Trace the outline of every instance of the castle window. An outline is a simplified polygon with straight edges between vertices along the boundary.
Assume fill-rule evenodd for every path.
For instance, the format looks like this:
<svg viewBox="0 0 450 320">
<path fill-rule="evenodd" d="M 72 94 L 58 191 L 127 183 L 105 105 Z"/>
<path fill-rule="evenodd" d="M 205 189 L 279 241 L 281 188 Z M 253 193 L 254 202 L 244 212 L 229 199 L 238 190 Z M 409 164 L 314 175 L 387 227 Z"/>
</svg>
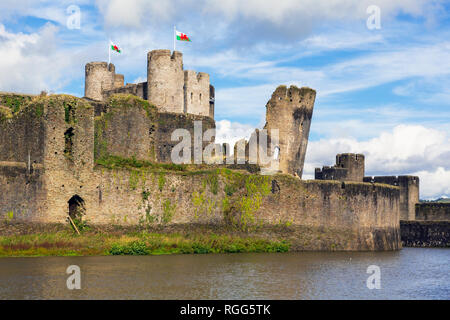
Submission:
<svg viewBox="0 0 450 320">
<path fill-rule="evenodd" d="M 64 154 L 68 159 L 72 160 L 73 156 L 73 142 L 74 130 L 73 128 L 69 128 L 64 134 L 65 141 L 65 145 Z"/>
<path fill-rule="evenodd" d="M 193 93 L 191 91 L 191 103 L 193 103 Z"/>
<path fill-rule="evenodd" d="M 202 94 L 200 94 L 199 96 L 199 100 L 201 103 L 202 99 Z"/>
</svg>

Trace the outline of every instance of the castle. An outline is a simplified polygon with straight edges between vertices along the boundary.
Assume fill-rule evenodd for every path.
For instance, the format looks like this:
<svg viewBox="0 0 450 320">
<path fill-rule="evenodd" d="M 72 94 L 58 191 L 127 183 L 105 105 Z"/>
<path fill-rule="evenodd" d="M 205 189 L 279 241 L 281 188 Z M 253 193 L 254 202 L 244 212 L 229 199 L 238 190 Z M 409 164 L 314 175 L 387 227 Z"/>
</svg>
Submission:
<svg viewBox="0 0 450 320">
<path fill-rule="evenodd" d="M 85 98 L 100 101 L 104 101 L 111 96 L 115 94 L 131 94 L 139 97 L 142 99 L 150 101 L 157 106 L 160 112 L 170 112 L 174 113 L 199 115 L 214 118 L 214 88 L 210 83 L 210 78 L 209 74 L 183 69 L 183 58 L 182 53 L 174 51 L 172 54 L 170 50 L 155 50 L 148 53 L 147 60 L 147 82 L 136 84 L 130 84 L 124 85 L 124 75 L 116 74 L 114 65 L 103 62 L 92 62 L 87 64 L 85 68 Z"/>
<path fill-rule="evenodd" d="M 65 95 L 37 96 L 8 93 L 0 93 L 0 216 L 8 220 L 29 223 L 65 223 L 68 217 L 84 219 L 93 224 L 103 224 L 159 226 L 201 224 L 220 227 L 232 225 L 247 230 L 252 226 L 264 228 L 269 233 L 284 226 L 286 234 L 298 250 L 395 250 L 400 248 L 400 217 L 411 217 L 411 205 L 418 200 L 419 180 L 413 177 L 364 177 L 364 155 L 338 154 L 336 166 L 316 170 L 316 180 L 301 181 L 316 95 L 313 89 L 281 86 L 276 89 L 266 107 L 266 129 L 269 134 L 266 150 L 260 149 L 259 129 L 248 140 L 238 141 L 235 146 L 217 146 L 212 135 L 205 141 L 207 131 L 215 128 L 214 113 L 214 89 L 207 74 L 184 70 L 182 53 L 156 49 L 148 53 L 147 82 L 124 85 L 124 75 L 116 74 L 114 65 L 103 62 L 93 62 L 86 65 L 85 98 L 78 98 Z M 212 165 L 174 165 L 171 156 L 179 141 L 171 139 L 175 128 L 191 134 L 193 146 L 199 138 L 201 151 L 207 150 L 212 143 L 224 156 L 234 149 L 234 164 Z M 252 167 L 249 162 L 250 154 L 265 151 L 272 157 L 276 148 L 278 165 L 275 171 L 257 163 Z M 278 139 L 270 135 L 271 129 L 279 129 Z M 184 149 L 194 159 L 194 149 L 189 146 Z M 259 169 L 270 171 L 270 175 L 259 175 Z M 200 130 L 195 123 L 201 123 Z"/>
</svg>

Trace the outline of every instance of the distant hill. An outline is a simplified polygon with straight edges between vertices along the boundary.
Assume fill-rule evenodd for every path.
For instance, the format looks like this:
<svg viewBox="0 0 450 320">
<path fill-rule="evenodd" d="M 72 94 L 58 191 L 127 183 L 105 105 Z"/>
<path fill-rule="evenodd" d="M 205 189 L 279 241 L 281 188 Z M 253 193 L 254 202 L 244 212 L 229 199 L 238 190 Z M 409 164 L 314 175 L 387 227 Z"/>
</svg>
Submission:
<svg viewBox="0 0 450 320">
<path fill-rule="evenodd" d="M 432 200 L 422 200 L 419 202 L 432 203 L 450 203 L 450 198 L 438 198 L 440 199 Z"/>
</svg>

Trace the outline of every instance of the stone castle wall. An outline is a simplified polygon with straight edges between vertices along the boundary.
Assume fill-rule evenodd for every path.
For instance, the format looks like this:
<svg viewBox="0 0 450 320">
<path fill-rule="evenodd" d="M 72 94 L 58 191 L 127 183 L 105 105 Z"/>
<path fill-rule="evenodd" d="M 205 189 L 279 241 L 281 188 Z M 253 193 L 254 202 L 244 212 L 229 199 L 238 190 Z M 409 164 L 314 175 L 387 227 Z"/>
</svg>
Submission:
<svg viewBox="0 0 450 320">
<path fill-rule="evenodd" d="M 450 203 L 417 203 L 415 206 L 415 220 L 428 221 L 450 221 Z"/>
<path fill-rule="evenodd" d="M 280 151 L 279 158 L 279 168 L 281 172 L 288 174 L 295 174 L 301 177 L 302 175 L 308 141 L 311 122 L 315 100 L 316 92 L 309 88 L 298 88 L 292 85 L 289 89 L 285 86 L 281 86 L 276 89 L 267 105 L 266 116 L 266 124 L 264 129 L 268 130 L 269 136 L 272 129 L 279 129 L 279 146 Z"/>
<path fill-rule="evenodd" d="M 33 164 L 30 170 L 25 162 L 14 162 L 8 161 L 6 162 L 0 161 L 0 219 L 8 221 L 11 220 L 32 222 L 35 221 L 40 221 L 44 219 L 44 215 L 47 211 L 45 204 L 47 195 L 44 178 L 44 171 L 42 165 Z"/>
<path fill-rule="evenodd" d="M 401 221 L 401 235 L 403 246 L 408 247 L 437 247 L 450 248 L 450 221 Z"/>
<path fill-rule="evenodd" d="M 147 224 L 155 225 L 190 224 L 201 224 L 221 226 L 229 225 L 223 204 L 229 202 L 237 204 L 250 196 L 241 193 L 245 188 L 236 192 L 235 196 L 228 196 L 225 187 L 230 181 L 227 174 L 211 172 L 202 174 L 155 172 L 140 170 L 130 170 L 98 168 L 87 175 L 81 172 L 76 176 L 67 172 L 56 176 L 47 188 L 47 208 L 39 214 L 39 222 L 65 223 L 68 212 L 68 200 L 76 194 L 84 200 L 86 211 L 85 219 L 92 224 L 132 225 Z M 286 176 L 274 176 L 259 180 L 256 185 L 267 185 L 268 192 L 262 195 L 260 206 L 252 213 L 255 225 L 276 228 L 283 228 L 297 250 L 396 250 L 401 247 L 400 242 L 398 208 L 399 188 L 359 183 L 346 184 L 344 188 L 341 183 L 335 182 L 304 181 Z M 62 182 L 74 188 L 63 190 L 61 186 Z M 212 177 L 217 177 L 217 187 L 211 183 Z M 258 176 L 247 175 L 252 179 L 262 179 Z M 27 217 L 19 218 L 18 221 L 27 221 Z"/>
<path fill-rule="evenodd" d="M 172 153 L 172 149 L 181 141 L 172 141 L 171 136 L 172 132 L 177 129 L 182 128 L 188 131 L 191 137 L 191 159 L 194 159 L 194 140 L 195 136 L 194 127 L 194 121 L 199 121 L 202 125 L 202 136 L 204 135 L 205 131 L 216 128 L 214 120 L 208 116 L 204 116 L 189 114 L 159 113 L 155 125 L 153 134 L 151 135 L 151 139 L 155 147 L 155 161 L 162 163 L 172 163 L 171 155 Z M 203 151 L 206 146 L 215 140 L 215 139 L 209 142 L 204 140 L 200 145 Z"/>
<path fill-rule="evenodd" d="M 400 220 L 416 220 L 416 204 L 419 203 L 419 177 L 413 176 L 377 176 L 375 177 L 365 177 L 363 182 L 371 182 L 378 183 L 387 184 L 400 187 Z"/>
<path fill-rule="evenodd" d="M 127 84 L 126 86 L 122 86 L 111 90 L 103 91 L 103 101 L 107 101 L 110 97 L 116 94 L 130 94 L 138 97 L 144 100 L 148 100 L 148 91 L 147 93 L 148 87 L 147 82 L 143 82 L 145 83 L 133 84 Z"/>
<path fill-rule="evenodd" d="M 17 120 L 13 122 L 5 118 L 2 120 L 0 117 L 0 161 L 26 162 L 37 163 L 42 163 L 44 156 L 44 135 L 45 129 L 43 120 L 40 114 L 43 111 L 39 105 L 39 108 L 35 110 L 34 109 L 29 112 L 22 112 L 13 118 Z M 11 119 L 13 116 L 11 113 Z"/>
</svg>

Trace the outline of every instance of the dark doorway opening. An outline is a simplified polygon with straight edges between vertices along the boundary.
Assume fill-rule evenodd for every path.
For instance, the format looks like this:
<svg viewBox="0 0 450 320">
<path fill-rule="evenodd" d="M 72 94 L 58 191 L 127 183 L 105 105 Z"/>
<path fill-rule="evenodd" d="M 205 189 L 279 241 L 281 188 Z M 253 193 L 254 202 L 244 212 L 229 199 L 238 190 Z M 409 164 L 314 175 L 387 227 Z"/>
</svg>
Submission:
<svg viewBox="0 0 450 320">
<path fill-rule="evenodd" d="M 69 215 L 72 220 L 74 220 L 81 221 L 83 216 L 85 215 L 85 203 L 83 199 L 79 196 L 75 195 L 68 201 L 69 209 Z"/>
<path fill-rule="evenodd" d="M 73 159 L 73 143 L 74 129 L 72 128 L 70 128 L 64 133 L 65 143 L 64 155 L 70 159 Z"/>
</svg>

